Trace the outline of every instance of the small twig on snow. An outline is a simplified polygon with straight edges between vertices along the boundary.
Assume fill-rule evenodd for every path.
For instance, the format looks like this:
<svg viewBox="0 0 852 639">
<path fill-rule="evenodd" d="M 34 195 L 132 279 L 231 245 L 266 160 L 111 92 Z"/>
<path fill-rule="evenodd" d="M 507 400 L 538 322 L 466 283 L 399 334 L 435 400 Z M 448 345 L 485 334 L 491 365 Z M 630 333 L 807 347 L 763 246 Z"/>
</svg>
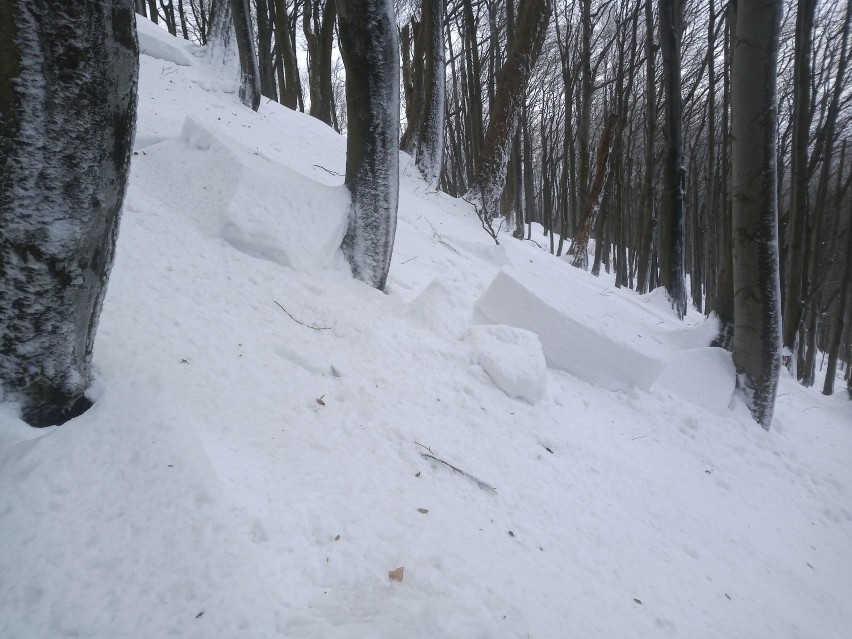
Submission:
<svg viewBox="0 0 852 639">
<path fill-rule="evenodd" d="M 328 169 L 320 165 L 316 164 L 312 165 L 317 168 L 319 168 L 327 172 L 332 175 L 334 175 L 339 177 L 343 177 L 343 174 Z"/>
<path fill-rule="evenodd" d="M 438 232 L 436 228 L 428 219 L 424 217 L 431 228 L 434 240 L 435 238 L 439 243 L 443 245 L 453 252 L 459 254 L 458 250 L 443 239 L 442 235 Z"/>
<path fill-rule="evenodd" d="M 423 458 L 432 460 L 442 464 L 448 467 L 456 473 L 466 477 L 475 483 L 476 483 L 479 488 L 492 491 L 495 493 L 498 492 L 496 488 L 480 480 L 474 476 L 445 461 L 445 460 L 438 458 L 431 449 L 431 448 L 416 441 L 414 443 L 429 452 L 428 453 L 422 452 L 420 453 Z"/>
<path fill-rule="evenodd" d="M 308 328 L 319 331 L 324 330 L 330 330 L 332 327 L 316 326 L 310 325 L 303 322 L 299 320 L 286 310 L 281 304 L 274 300 L 273 300 L 276 305 L 283 311 L 293 320 L 299 324 Z"/>
<path fill-rule="evenodd" d="M 403 262 L 402 261 L 401 265 L 407 264 L 408 263 L 416 259 L 417 259 L 418 256 L 415 256 Z"/>
</svg>

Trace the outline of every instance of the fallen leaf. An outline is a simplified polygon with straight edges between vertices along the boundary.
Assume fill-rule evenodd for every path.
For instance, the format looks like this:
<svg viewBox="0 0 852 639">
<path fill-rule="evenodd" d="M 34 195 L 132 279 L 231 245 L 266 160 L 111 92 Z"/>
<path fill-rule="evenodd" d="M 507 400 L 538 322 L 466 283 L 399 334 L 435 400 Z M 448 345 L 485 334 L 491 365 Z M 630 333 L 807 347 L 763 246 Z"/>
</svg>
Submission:
<svg viewBox="0 0 852 639">
<path fill-rule="evenodd" d="M 204 611 L 200 611 L 195 617 L 197 619 L 201 617 L 204 613 Z"/>
<path fill-rule="evenodd" d="M 726 598 L 729 600 L 731 600 L 731 598 L 726 592 L 725 594 Z"/>
<path fill-rule="evenodd" d="M 509 536 L 514 537 L 515 537 L 515 535 L 512 530 L 508 531 Z"/>
<path fill-rule="evenodd" d="M 316 397 L 316 401 L 319 405 L 324 406 L 326 405 L 324 401 L 323 402 L 324 395 L 321 396 L 317 398 Z"/>
<path fill-rule="evenodd" d="M 424 508 L 417 508 L 418 512 L 422 514 L 426 514 L 430 511 L 428 509 Z"/>
<path fill-rule="evenodd" d="M 337 534 L 334 539 L 335 541 L 339 541 L 341 537 L 340 534 Z"/>
<path fill-rule="evenodd" d="M 388 575 L 390 579 L 395 581 L 402 582 L 403 580 L 404 567 L 401 566 L 389 571 Z"/>
<path fill-rule="evenodd" d="M 634 598 L 633 601 L 638 604 L 641 605 L 642 605 L 642 601 L 640 599 L 636 598 Z"/>
<path fill-rule="evenodd" d="M 419 470 L 415 475 L 415 477 L 420 477 L 421 473 Z"/>
</svg>

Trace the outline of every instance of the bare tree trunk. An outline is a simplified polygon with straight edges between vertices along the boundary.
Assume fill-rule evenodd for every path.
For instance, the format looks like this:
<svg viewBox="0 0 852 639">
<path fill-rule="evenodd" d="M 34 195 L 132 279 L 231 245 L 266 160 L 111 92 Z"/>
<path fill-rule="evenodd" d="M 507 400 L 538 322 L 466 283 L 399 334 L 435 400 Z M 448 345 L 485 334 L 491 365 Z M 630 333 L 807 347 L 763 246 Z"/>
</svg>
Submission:
<svg viewBox="0 0 852 639">
<path fill-rule="evenodd" d="M 660 44 L 662 55 L 666 121 L 663 131 L 666 140 L 665 185 L 662 201 L 662 210 L 660 230 L 660 242 L 661 278 L 679 318 L 683 318 L 687 309 L 687 299 L 684 278 L 684 221 L 683 216 L 684 182 L 682 129 L 681 58 L 681 47 L 683 0 L 659 0 L 658 6 L 659 12 Z"/>
<path fill-rule="evenodd" d="M 480 167 L 472 188 L 465 198 L 474 202 L 484 226 L 496 241 L 496 233 L 490 225 L 496 214 L 506 178 L 506 166 L 513 136 L 531 74 L 542 48 L 552 9 L 548 0 L 523 0 L 520 7 L 516 35 L 498 77 L 498 86 L 492 111 L 485 137 Z"/>
<path fill-rule="evenodd" d="M 427 183 L 436 187 L 440 176 L 443 160 L 446 70 L 445 63 L 444 32 L 444 0 L 423 0 L 421 29 L 423 30 L 424 47 L 423 84 L 423 100 L 420 120 L 420 131 L 418 136 L 416 160 L 417 166 Z"/>
<path fill-rule="evenodd" d="M 138 51 L 133 0 L 6 0 L 0 3 L 0 296 L 0 398 L 20 403 L 23 419 L 33 426 L 60 424 L 84 412 L 91 404 L 83 395 L 91 380 L 90 364 L 95 332 L 113 259 L 135 128 Z"/>
<path fill-rule="evenodd" d="M 347 74 L 346 88 L 348 121 L 346 181 L 352 197 L 347 233 L 343 241 L 342 248 L 355 277 L 378 289 L 383 289 L 387 280 L 393 248 L 396 225 L 399 185 L 399 44 L 394 10 L 391 0 L 339 0 L 339 31 L 341 51 Z"/>
<path fill-rule="evenodd" d="M 572 265 L 581 268 L 587 268 L 587 247 L 599 213 L 603 190 L 608 172 L 609 157 L 612 146 L 615 129 L 620 119 L 618 113 L 610 113 L 601 134 L 595 168 L 595 175 L 587 199 L 581 224 L 576 234 L 570 250 L 573 255 Z M 601 234 L 599 234 L 599 245 Z"/>
<path fill-rule="evenodd" d="M 653 188 L 655 157 L 654 150 L 656 142 L 656 95 L 655 50 L 653 38 L 653 23 L 652 0 L 646 0 L 645 7 L 646 35 L 645 47 L 647 96 L 645 142 L 645 170 L 643 178 L 642 208 L 639 239 L 637 277 L 637 290 L 641 293 L 648 292 L 650 283 L 649 272 L 651 265 L 651 253 L 653 241 L 654 221 L 654 192 Z"/>
<path fill-rule="evenodd" d="M 732 162 L 735 316 L 733 358 L 738 374 L 738 384 L 756 421 L 769 431 L 772 418 L 780 368 L 781 320 L 777 234 L 778 207 L 777 202 L 776 138 L 777 120 L 776 80 L 782 0 L 751 0 L 738 7 L 733 53 L 732 82 L 732 131 L 733 147 Z"/>
<path fill-rule="evenodd" d="M 811 117 L 811 107 L 810 102 L 812 77 L 812 62 L 811 57 L 814 16 L 818 0 L 800 0 L 798 4 L 794 53 L 793 122 L 791 166 L 792 193 L 788 235 L 789 245 L 786 267 L 786 294 L 783 317 L 783 345 L 792 355 L 787 359 L 789 371 L 794 372 L 796 363 L 796 339 L 799 329 L 804 301 L 802 295 L 804 238 L 808 211 L 808 193 L 809 187 L 808 164 L 808 151 Z"/>
<path fill-rule="evenodd" d="M 319 0 L 304 0 L 303 28 L 308 47 L 308 68 L 310 99 L 310 115 L 330 125 L 332 124 L 332 110 L 333 92 L 331 72 L 334 26 L 338 5 L 337 0 L 326 0 L 323 6 L 321 20 L 319 13 Z"/>
</svg>

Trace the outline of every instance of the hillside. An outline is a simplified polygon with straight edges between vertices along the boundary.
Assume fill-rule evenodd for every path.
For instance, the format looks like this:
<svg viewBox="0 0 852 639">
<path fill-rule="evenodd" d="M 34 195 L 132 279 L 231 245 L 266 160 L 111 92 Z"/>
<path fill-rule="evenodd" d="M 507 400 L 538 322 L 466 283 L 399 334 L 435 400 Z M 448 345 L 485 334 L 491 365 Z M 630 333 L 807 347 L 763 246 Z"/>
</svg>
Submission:
<svg viewBox="0 0 852 639">
<path fill-rule="evenodd" d="M 76 637 L 337 638 L 846 637 L 852 625 L 852 403 L 782 379 L 771 433 L 763 432 L 734 393 L 734 373 L 728 354 L 708 347 L 716 326 L 693 311 L 680 323 L 659 291 L 642 297 L 574 268 L 532 243 L 502 236 L 499 247 L 483 232 L 469 204 L 429 190 L 403 154 L 398 232 L 386 295 L 352 279 L 339 249 L 349 202 L 342 180 L 346 141 L 322 123 L 265 100 L 257 114 L 243 107 L 206 65 L 201 51 L 140 20 L 141 76 L 135 153 L 117 252 L 95 348 L 96 405 L 61 428 L 33 430 L 0 406 L 0 636 L 9 639 Z M 401 583 L 387 573 L 404 566 Z"/>
</svg>

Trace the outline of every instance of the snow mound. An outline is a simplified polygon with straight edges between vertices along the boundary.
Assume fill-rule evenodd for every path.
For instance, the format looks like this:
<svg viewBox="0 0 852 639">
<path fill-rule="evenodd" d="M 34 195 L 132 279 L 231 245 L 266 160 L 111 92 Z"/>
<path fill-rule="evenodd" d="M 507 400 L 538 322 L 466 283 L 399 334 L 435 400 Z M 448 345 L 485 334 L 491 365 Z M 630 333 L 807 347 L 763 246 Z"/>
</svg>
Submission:
<svg viewBox="0 0 852 639">
<path fill-rule="evenodd" d="M 544 398 L 546 390 L 547 376 L 545 357 L 538 337 L 530 331 L 502 325 L 484 325 L 470 328 L 464 340 L 473 348 L 475 362 L 481 366 L 498 387 L 509 396 L 535 404 Z"/>
<path fill-rule="evenodd" d="M 413 300 L 408 305 L 408 315 L 421 323 L 442 337 L 450 339 L 458 339 L 462 334 L 469 324 L 470 314 L 469 305 L 463 301 L 458 291 L 437 277 L 430 282 L 424 290 Z"/>
<path fill-rule="evenodd" d="M 137 19 L 137 30 L 140 53 L 158 59 L 174 63 L 181 66 L 190 66 L 192 62 L 187 52 L 187 48 L 195 46 L 174 37 L 148 20 Z"/>
<path fill-rule="evenodd" d="M 667 362 L 664 369 L 652 386 L 651 391 L 680 398 L 702 407 L 716 414 L 723 413 L 729 406 L 735 386 L 735 370 L 730 354 L 721 348 L 709 348 L 690 349 L 674 353 Z"/>
<path fill-rule="evenodd" d="M 24 423 L 4 424 L 7 433 L 17 425 L 22 434 L 19 442 L 0 449 L 0 510 L 3 514 L 2 547 L 16 551 L 0 553 L 0 601 L 5 602 L 0 621 L 0 636 L 9 639 L 76 636 L 89 638 L 138 637 L 272 637 L 274 619 L 257 571 L 247 557 L 247 547 L 234 525 L 212 467 L 192 427 L 192 415 L 174 408 L 179 391 L 167 392 L 154 380 L 123 381 L 110 387 L 86 415 L 33 440 Z M 130 416 L 127 406 L 136 406 L 134 418 L 115 419 L 117 415 Z"/>
</svg>

